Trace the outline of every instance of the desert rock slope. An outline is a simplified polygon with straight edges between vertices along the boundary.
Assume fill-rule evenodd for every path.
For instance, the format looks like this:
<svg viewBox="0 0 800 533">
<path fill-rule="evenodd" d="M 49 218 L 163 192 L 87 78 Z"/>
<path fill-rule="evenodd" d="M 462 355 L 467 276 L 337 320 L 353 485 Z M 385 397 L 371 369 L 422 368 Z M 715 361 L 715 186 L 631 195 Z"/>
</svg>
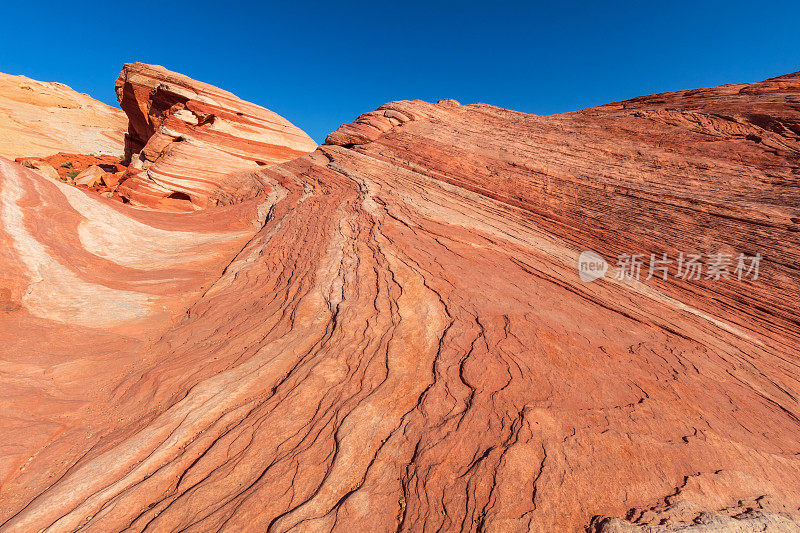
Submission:
<svg viewBox="0 0 800 533">
<path fill-rule="evenodd" d="M 45 157 L 60 152 L 123 156 L 123 135 L 128 121 L 123 112 L 75 91 L 62 83 L 49 83 L 33 80 L 24 76 L 17 76 L 0 73 L 0 156 L 11 159 L 22 157 Z"/>
<path fill-rule="evenodd" d="M 231 117 L 214 110 L 224 95 L 188 90 L 177 81 L 150 83 L 150 68 L 125 68 L 117 87 L 131 121 L 127 155 L 140 159 L 142 172 L 128 188 L 142 203 L 182 191 L 197 210 L 186 214 L 140 209 L 91 194 L 6 161 L 0 162 L 0 432 L 0 531 L 647 531 L 681 528 L 796 531 L 800 504 L 800 73 L 760 82 L 655 95 L 561 115 L 534 116 L 477 103 L 394 101 L 341 127 L 313 152 L 272 167 L 270 141 L 249 134 L 257 125 L 285 123 L 240 103 Z M 743 254 L 762 257 L 758 279 L 615 279 L 619 254 Z M 606 278 L 582 282 L 575 263 L 581 251 L 592 250 L 612 264 Z M 246 180 L 229 181 L 234 158 L 252 163 Z M 300 134 L 290 150 L 302 152 L 309 142 Z"/>
</svg>

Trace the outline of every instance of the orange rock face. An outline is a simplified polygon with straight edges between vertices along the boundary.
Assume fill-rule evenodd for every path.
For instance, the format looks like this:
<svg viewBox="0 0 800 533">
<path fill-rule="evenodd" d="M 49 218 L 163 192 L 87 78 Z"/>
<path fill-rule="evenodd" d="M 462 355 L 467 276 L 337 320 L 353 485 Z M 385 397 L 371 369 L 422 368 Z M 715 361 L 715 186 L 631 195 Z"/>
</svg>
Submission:
<svg viewBox="0 0 800 533">
<path fill-rule="evenodd" d="M 115 188 L 126 174 L 126 167 L 122 165 L 119 157 L 109 156 L 95 156 L 83 154 L 72 154 L 60 152 L 51 156 L 39 158 L 18 158 L 14 161 L 33 170 L 41 175 L 81 187 L 86 187 L 107 197 L 111 197 L 119 201 L 124 200 L 115 193 Z"/>
<path fill-rule="evenodd" d="M 60 152 L 121 156 L 123 152 L 123 137 L 127 124 L 127 119 L 121 111 L 93 99 L 87 95 L 75 91 L 63 84 L 41 82 L 22 76 L 16 76 L 0 73 L 0 156 L 12 159 L 23 157 L 45 157 Z"/>
<path fill-rule="evenodd" d="M 176 165 L 187 195 L 208 198 L 208 210 L 181 214 L 132 209 L 0 161 L 2 357 L 0 522 L 6 531 L 173 531 L 635 531 L 682 526 L 795 529 L 800 511 L 800 419 L 798 365 L 800 278 L 800 74 L 763 82 L 657 95 L 556 116 L 533 116 L 481 104 L 393 102 L 338 129 L 312 154 L 251 173 L 255 195 L 241 202 L 216 175 L 206 178 L 216 189 L 192 184 L 206 174 Z M 617 278 L 620 254 L 719 254 L 762 256 L 758 279 L 681 279 L 671 264 L 668 277 Z M 583 282 L 576 264 L 583 251 L 593 251 L 611 263 L 605 278 Z M 154 131 L 178 120 L 176 107 Z M 139 153 L 146 160 L 153 133 Z"/>
<path fill-rule="evenodd" d="M 116 83 L 118 100 L 129 119 L 129 127 L 125 142 L 125 157 L 134 171 L 118 190 L 121 195 L 134 203 L 149 206 L 158 206 L 166 199 L 183 199 L 189 209 L 203 208 L 209 205 L 227 205 L 258 194 L 260 182 L 251 174 L 260 167 L 288 161 L 314 150 L 316 144 L 309 136 L 282 117 L 264 108 L 241 100 L 230 93 L 158 66 L 137 63 L 125 65 Z"/>
</svg>

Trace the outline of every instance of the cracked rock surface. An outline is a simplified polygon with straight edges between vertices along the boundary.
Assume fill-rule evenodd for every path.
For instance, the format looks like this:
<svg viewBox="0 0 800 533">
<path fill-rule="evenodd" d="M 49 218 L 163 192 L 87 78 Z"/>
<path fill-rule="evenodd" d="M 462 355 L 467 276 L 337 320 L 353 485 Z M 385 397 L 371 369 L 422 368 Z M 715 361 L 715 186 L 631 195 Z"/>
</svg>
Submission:
<svg viewBox="0 0 800 533">
<path fill-rule="evenodd" d="M 335 131 L 314 153 L 254 173 L 259 193 L 252 198 L 187 214 L 137 210 L 85 193 L 4 161 L 0 163 L 0 333 L 0 408 L 0 531 L 585 531 L 683 531 L 682 526 L 760 522 L 788 532 L 800 515 L 800 389 L 797 346 L 800 341 L 800 74 L 767 81 L 651 96 L 561 115 L 538 117 L 481 104 L 392 102 Z M 621 280 L 580 281 L 575 263 L 582 250 L 593 250 L 613 264 L 618 254 L 739 253 L 763 255 L 758 280 Z"/>
</svg>

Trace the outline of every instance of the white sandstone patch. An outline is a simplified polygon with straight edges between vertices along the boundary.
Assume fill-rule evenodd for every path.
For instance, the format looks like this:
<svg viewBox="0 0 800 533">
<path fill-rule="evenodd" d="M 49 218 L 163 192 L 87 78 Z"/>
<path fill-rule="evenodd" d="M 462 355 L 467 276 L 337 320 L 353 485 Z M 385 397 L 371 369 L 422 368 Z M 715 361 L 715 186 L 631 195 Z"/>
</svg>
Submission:
<svg viewBox="0 0 800 533">
<path fill-rule="evenodd" d="M 91 327 L 110 327 L 126 321 L 144 317 L 150 309 L 151 297 L 141 293 L 114 289 L 98 284 L 85 281 L 49 255 L 46 247 L 32 236 L 24 227 L 22 210 L 17 203 L 25 195 L 16 171 L 9 163 L 0 161 L 0 169 L 5 178 L 0 191 L 0 219 L 6 232 L 12 239 L 14 248 L 28 272 L 30 283 L 22 299 L 23 304 L 33 315 L 59 322 Z"/>
<path fill-rule="evenodd" d="M 234 232 L 202 233 L 157 229 L 131 218 L 118 211 L 95 200 L 76 188 L 60 183 L 56 183 L 72 207 L 87 219 L 78 226 L 78 234 L 82 245 L 90 253 L 125 267 L 152 270 L 183 264 L 202 258 L 204 254 L 197 247 L 227 241 L 249 233 L 244 231 Z"/>
</svg>

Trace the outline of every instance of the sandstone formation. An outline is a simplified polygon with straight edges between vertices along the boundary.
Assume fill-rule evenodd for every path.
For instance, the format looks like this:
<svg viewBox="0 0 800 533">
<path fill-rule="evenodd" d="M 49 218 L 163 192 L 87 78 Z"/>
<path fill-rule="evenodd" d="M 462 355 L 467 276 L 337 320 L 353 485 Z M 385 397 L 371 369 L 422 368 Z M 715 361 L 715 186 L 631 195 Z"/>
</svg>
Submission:
<svg viewBox="0 0 800 533">
<path fill-rule="evenodd" d="M 44 157 L 60 152 L 121 156 L 123 152 L 123 137 L 127 124 L 127 119 L 121 111 L 93 99 L 87 95 L 75 91 L 63 84 L 41 82 L 22 76 L 16 76 L 0 73 L 0 156 L 12 159 L 23 157 Z"/>
<path fill-rule="evenodd" d="M 82 154 L 72 154 L 60 152 L 51 156 L 38 158 L 17 158 L 16 162 L 46 177 L 62 181 L 75 186 L 86 187 L 107 197 L 114 198 L 118 201 L 122 200 L 115 192 L 117 186 L 125 175 L 126 166 L 122 165 L 119 157 L 105 155 L 97 156 Z"/>
<path fill-rule="evenodd" d="M 105 185 L 103 178 L 107 172 L 97 165 L 92 165 L 78 174 L 74 180 L 76 185 L 83 185 L 89 187 L 93 187 L 97 185 Z"/>
<path fill-rule="evenodd" d="M 800 519 L 800 368 L 800 195 L 800 73 L 762 82 L 650 96 L 562 115 L 534 116 L 480 104 L 392 102 L 341 127 L 311 154 L 249 173 L 246 187 L 208 169 L 207 149 L 247 162 L 268 162 L 242 124 L 219 110 L 233 105 L 214 92 L 213 105 L 175 81 L 142 81 L 150 66 L 123 70 L 122 104 L 131 118 L 129 151 L 145 170 L 125 182 L 132 200 L 147 203 L 178 190 L 203 210 L 183 214 L 129 208 L 5 161 L 0 162 L 0 331 L 3 335 L 0 410 L 0 531 L 669 531 L 762 528 L 791 532 Z M 618 254 L 682 253 L 763 255 L 758 279 L 616 279 Z M 607 276 L 592 283 L 581 282 L 575 263 L 584 250 L 592 250 L 612 263 Z M 260 111 L 241 111 L 261 128 Z M 143 105 L 138 123 L 131 102 Z"/>
<path fill-rule="evenodd" d="M 125 138 L 125 161 L 131 165 L 131 177 L 122 184 L 118 193 L 133 203 L 149 206 L 163 205 L 165 199 L 181 199 L 189 209 L 231 204 L 259 193 L 260 181 L 252 175 L 259 167 L 284 162 L 313 151 L 317 145 L 309 136 L 282 117 L 264 108 L 242 100 L 230 93 L 158 66 L 135 63 L 125 65 L 116 83 L 117 98 L 129 119 L 128 133 Z"/>
<path fill-rule="evenodd" d="M 24 166 L 31 169 L 41 175 L 53 179 L 59 179 L 60 177 L 58 172 L 53 166 L 46 162 L 33 158 L 20 158 L 16 161 Z"/>
</svg>

